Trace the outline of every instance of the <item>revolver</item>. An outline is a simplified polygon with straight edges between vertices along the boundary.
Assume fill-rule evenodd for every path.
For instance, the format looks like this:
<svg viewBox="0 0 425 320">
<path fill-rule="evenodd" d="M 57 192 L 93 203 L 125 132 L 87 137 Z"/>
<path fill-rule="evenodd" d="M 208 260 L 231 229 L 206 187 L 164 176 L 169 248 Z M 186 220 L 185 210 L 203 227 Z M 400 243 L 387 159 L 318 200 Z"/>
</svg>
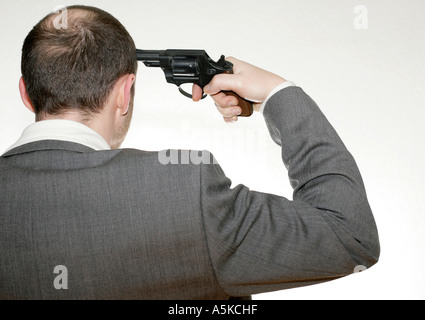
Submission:
<svg viewBox="0 0 425 320">
<path fill-rule="evenodd" d="M 198 85 L 202 88 L 210 82 L 215 75 L 223 73 L 233 73 L 233 64 L 225 59 L 224 55 L 216 62 L 212 60 L 204 50 L 191 50 L 179 49 L 157 50 L 144 50 L 136 49 L 136 57 L 138 61 L 142 61 L 147 67 L 159 67 L 164 71 L 167 82 L 172 83 L 178 86 L 180 92 L 187 97 L 192 98 L 192 95 L 182 89 L 181 85 L 187 83 L 193 83 Z M 221 91 L 227 95 L 231 95 L 236 97 L 238 101 L 238 105 L 242 110 L 241 116 L 248 117 L 252 115 L 253 111 L 252 102 L 244 99 L 232 91 Z M 203 92 L 202 99 L 207 96 Z"/>
</svg>

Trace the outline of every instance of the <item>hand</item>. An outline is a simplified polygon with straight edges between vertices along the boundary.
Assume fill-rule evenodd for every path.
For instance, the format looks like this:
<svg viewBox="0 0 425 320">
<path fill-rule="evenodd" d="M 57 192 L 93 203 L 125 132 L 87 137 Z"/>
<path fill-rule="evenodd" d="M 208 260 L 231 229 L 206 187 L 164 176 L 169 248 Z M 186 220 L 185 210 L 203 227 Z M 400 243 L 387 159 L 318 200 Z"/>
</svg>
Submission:
<svg viewBox="0 0 425 320">
<path fill-rule="evenodd" d="M 219 111 L 226 122 L 232 122 L 237 121 L 237 116 L 241 113 L 241 109 L 237 105 L 237 99 L 231 96 L 227 96 L 220 91 L 227 90 L 237 93 L 240 97 L 253 102 L 254 111 L 258 111 L 262 103 L 274 88 L 287 80 L 279 76 L 232 57 L 228 57 L 227 60 L 233 63 L 233 74 L 220 74 L 215 76 L 210 83 L 203 88 L 204 92 L 211 95 Z M 193 101 L 200 101 L 202 94 L 202 90 L 198 85 L 193 85 L 192 91 Z"/>
</svg>

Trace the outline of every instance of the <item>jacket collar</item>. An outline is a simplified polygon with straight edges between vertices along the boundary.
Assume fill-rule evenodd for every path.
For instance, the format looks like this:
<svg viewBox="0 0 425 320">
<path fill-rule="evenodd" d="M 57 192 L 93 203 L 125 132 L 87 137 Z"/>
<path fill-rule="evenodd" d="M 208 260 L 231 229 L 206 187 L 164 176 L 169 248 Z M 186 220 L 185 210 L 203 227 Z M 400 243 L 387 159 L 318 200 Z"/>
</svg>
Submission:
<svg viewBox="0 0 425 320">
<path fill-rule="evenodd" d="M 86 152 L 92 152 L 96 150 L 87 146 L 77 143 L 67 141 L 53 140 L 42 140 L 28 143 L 11 149 L 5 153 L 0 157 L 7 157 L 20 154 L 38 151 L 49 150 L 64 150 L 83 153 Z"/>
</svg>

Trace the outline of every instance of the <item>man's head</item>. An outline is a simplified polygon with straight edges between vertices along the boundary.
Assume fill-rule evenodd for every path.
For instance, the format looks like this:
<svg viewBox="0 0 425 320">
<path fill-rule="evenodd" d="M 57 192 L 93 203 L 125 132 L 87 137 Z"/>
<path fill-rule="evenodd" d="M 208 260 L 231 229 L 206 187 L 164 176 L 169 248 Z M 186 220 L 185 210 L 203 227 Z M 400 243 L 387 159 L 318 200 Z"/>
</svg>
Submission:
<svg viewBox="0 0 425 320">
<path fill-rule="evenodd" d="M 71 6 L 67 8 L 67 20 L 65 25 L 57 23 L 59 13 L 51 13 L 34 26 L 25 39 L 22 50 L 20 90 L 25 105 L 36 113 L 36 120 L 40 120 L 71 115 L 86 124 L 100 118 L 109 125 L 114 132 L 107 139 L 112 147 L 118 147 L 127 132 L 131 117 L 134 94 L 134 83 L 137 66 L 134 41 L 120 22 L 108 13 L 96 8 L 83 6 Z"/>
</svg>

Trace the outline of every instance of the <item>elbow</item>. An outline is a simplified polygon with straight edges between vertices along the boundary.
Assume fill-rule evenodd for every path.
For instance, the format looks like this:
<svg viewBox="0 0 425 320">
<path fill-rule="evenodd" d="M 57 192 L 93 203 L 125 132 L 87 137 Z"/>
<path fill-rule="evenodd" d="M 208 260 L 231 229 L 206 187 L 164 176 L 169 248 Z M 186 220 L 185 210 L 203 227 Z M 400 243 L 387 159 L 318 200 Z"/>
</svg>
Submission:
<svg viewBox="0 0 425 320">
<path fill-rule="evenodd" d="M 371 251 L 372 254 L 375 260 L 375 263 L 378 262 L 380 255 L 380 244 L 378 232 L 375 228 L 375 230 L 373 240 L 373 247 Z"/>
<path fill-rule="evenodd" d="M 345 261 L 349 263 L 344 268 L 344 273 L 348 274 L 361 271 L 368 269 L 374 265 L 379 261 L 381 248 L 380 244 L 378 231 L 374 220 L 370 210 L 369 211 L 357 211 L 357 216 L 361 215 L 362 219 L 355 220 L 356 223 L 352 223 L 338 230 L 339 239 L 342 243 L 346 251 L 348 260 Z M 335 226 L 334 230 L 339 229 Z M 370 214 L 365 214 L 367 212 Z"/>
<path fill-rule="evenodd" d="M 371 212 L 370 213 L 369 220 L 367 224 L 364 229 L 366 231 L 364 232 L 365 236 L 363 237 L 364 241 L 361 242 L 361 245 L 364 249 L 363 258 L 367 264 L 365 264 L 368 268 L 376 264 L 379 260 L 381 248 L 380 245 L 378 230 L 375 221 Z"/>
<path fill-rule="evenodd" d="M 380 253 L 380 245 L 379 236 L 376 227 L 369 229 L 367 237 L 363 237 L 363 240 L 354 239 L 357 243 L 356 249 L 352 251 L 353 262 L 355 265 L 354 272 L 362 271 L 368 269 L 374 265 L 379 261 Z"/>
<path fill-rule="evenodd" d="M 369 246 L 369 252 L 368 256 L 369 266 L 370 267 L 377 263 L 379 261 L 380 253 L 380 243 L 378 233 L 376 229 L 371 236 L 371 238 Z"/>
<path fill-rule="evenodd" d="M 366 267 L 364 268 L 369 268 L 376 264 L 379 260 L 381 250 L 378 229 L 371 209 L 367 201 L 362 202 L 358 201 L 358 206 L 357 210 L 353 210 L 352 218 L 349 227 L 349 234 L 351 234 L 351 245 L 347 246 L 352 248 L 351 255 L 356 265 Z"/>
</svg>

